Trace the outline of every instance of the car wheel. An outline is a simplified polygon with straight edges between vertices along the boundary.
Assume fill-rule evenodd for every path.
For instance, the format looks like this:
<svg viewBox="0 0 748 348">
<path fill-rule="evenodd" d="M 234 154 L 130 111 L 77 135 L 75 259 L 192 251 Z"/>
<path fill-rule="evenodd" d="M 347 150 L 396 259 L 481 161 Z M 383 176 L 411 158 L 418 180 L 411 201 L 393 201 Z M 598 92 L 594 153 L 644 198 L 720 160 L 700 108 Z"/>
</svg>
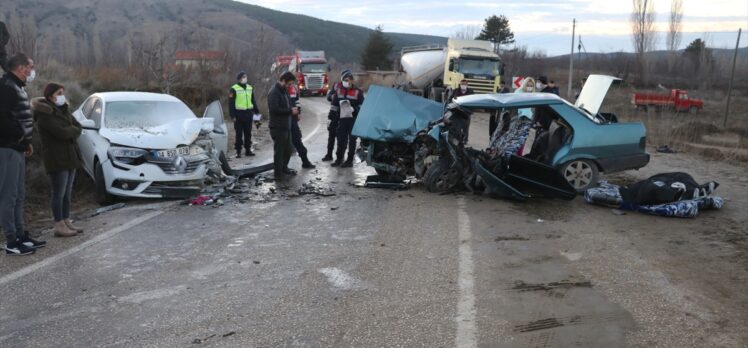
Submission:
<svg viewBox="0 0 748 348">
<path fill-rule="evenodd" d="M 95 173 L 94 177 L 95 187 L 95 197 L 97 202 L 102 205 L 106 205 L 110 204 L 114 202 L 114 196 L 109 193 L 106 189 L 106 183 L 101 165 L 102 164 L 97 163 L 95 167 Z"/>
<path fill-rule="evenodd" d="M 561 173 L 565 180 L 578 192 L 584 192 L 585 190 L 595 186 L 598 181 L 599 171 L 597 165 L 592 161 L 584 159 L 580 159 L 571 161 L 563 165 L 561 169 Z"/>
<path fill-rule="evenodd" d="M 424 182 L 427 186 L 428 191 L 438 193 L 447 192 L 453 190 L 460 185 L 462 178 L 462 173 L 455 168 L 452 168 L 449 160 L 441 159 L 436 163 L 432 164 L 426 171 L 424 175 Z"/>
</svg>

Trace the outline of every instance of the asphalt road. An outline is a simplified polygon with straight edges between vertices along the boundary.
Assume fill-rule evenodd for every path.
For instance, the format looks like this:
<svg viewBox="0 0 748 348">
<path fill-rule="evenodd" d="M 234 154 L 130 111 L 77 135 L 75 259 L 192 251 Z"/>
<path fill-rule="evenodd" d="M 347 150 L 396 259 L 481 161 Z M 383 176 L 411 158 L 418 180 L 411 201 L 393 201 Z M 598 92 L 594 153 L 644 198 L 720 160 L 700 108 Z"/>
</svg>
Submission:
<svg viewBox="0 0 748 348">
<path fill-rule="evenodd" d="M 433 195 L 416 186 L 404 192 L 361 188 L 359 184 L 373 171 L 360 162 L 352 169 L 331 168 L 318 160 L 324 155 L 326 106 L 322 99 L 303 98 L 305 116 L 302 125 L 316 170 L 301 170 L 297 156 L 290 165 L 301 173 L 285 190 L 269 182 L 255 187 L 247 200 L 228 199 L 224 206 L 198 207 L 166 202 L 139 204 L 81 221 L 88 231 L 81 237 L 63 240 L 50 238 L 50 246 L 29 258 L 0 258 L 0 347 L 607 347 L 735 347 L 748 345 L 748 296 L 744 291 L 747 278 L 745 246 L 718 239 L 725 228 L 744 235 L 746 201 L 735 196 L 724 211 L 705 214 L 696 220 L 665 219 L 634 214 L 618 216 L 605 209 L 585 205 L 580 198 L 572 202 L 543 200 L 522 204 L 469 195 Z M 628 180 L 650 174 L 653 169 L 686 167 L 692 163 L 655 156 L 651 172 L 627 173 L 617 177 Z M 472 143 L 487 142 L 485 118 L 473 122 Z M 297 189 L 307 182 L 337 194 L 328 196 L 298 194 Z M 744 192 L 748 183 L 739 174 L 725 181 Z M 251 162 L 255 165 L 272 158 L 265 145 Z M 699 233 L 720 221 L 731 223 L 708 235 Z M 711 174 L 705 169 L 696 172 L 700 179 Z M 231 164 L 242 167 L 248 158 Z"/>
</svg>

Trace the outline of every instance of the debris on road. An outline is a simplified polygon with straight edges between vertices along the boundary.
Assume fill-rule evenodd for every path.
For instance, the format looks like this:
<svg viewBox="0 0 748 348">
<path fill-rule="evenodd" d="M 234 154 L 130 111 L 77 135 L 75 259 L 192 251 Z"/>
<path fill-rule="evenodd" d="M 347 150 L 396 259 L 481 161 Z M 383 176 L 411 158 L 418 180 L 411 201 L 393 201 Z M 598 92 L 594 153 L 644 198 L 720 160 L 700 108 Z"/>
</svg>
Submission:
<svg viewBox="0 0 748 348">
<path fill-rule="evenodd" d="M 388 181 L 387 178 L 376 175 L 367 176 L 366 180 L 363 186 L 369 188 L 382 188 L 396 190 L 407 190 L 410 185 L 410 181 Z"/>
<path fill-rule="evenodd" d="M 314 195 L 322 197 L 328 197 L 335 196 L 338 194 L 330 187 L 321 187 L 316 180 L 311 180 L 308 182 L 303 184 L 297 191 L 299 195 Z"/>
<path fill-rule="evenodd" d="M 97 216 L 101 214 L 115 210 L 120 209 L 126 206 L 126 204 L 124 203 L 118 203 L 111 205 L 107 206 L 96 209 L 92 216 Z"/>
<path fill-rule="evenodd" d="M 658 153 L 662 153 L 671 154 L 677 153 L 678 152 L 672 149 L 667 145 L 662 145 L 658 147 L 657 146 L 656 150 Z"/>
</svg>

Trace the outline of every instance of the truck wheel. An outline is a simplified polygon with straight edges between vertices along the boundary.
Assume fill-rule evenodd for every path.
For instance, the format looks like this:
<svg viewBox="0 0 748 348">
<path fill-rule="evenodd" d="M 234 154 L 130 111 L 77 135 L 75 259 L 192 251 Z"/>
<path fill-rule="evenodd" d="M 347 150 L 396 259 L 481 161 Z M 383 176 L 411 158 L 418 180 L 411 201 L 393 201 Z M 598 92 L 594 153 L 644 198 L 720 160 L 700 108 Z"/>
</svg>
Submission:
<svg viewBox="0 0 748 348">
<path fill-rule="evenodd" d="M 95 167 L 94 179 L 95 185 L 95 198 L 98 203 L 102 205 L 106 205 L 110 204 L 114 202 L 114 196 L 109 193 L 106 189 L 106 183 L 103 172 L 101 164 L 97 163 Z"/>
<path fill-rule="evenodd" d="M 597 184 L 598 180 L 599 172 L 597 165 L 592 161 L 584 159 L 579 159 L 568 162 L 561 167 L 561 174 L 567 181 L 577 192 L 581 193 Z"/>
<path fill-rule="evenodd" d="M 441 159 L 436 163 L 432 164 L 426 171 L 424 175 L 424 183 L 426 184 L 428 191 L 438 193 L 447 192 L 454 189 L 460 185 L 462 178 L 462 174 L 455 168 L 451 168 L 449 160 Z"/>
<path fill-rule="evenodd" d="M 691 113 L 695 113 L 698 112 L 698 108 L 694 106 L 692 106 L 689 108 L 689 112 Z"/>
<path fill-rule="evenodd" d="M 443 100 L 443 96 L 444 88 L 440 87 L 432 87 L 430 91 L 429 98 L 430 99 L 441 103 Z"/>
</svg>

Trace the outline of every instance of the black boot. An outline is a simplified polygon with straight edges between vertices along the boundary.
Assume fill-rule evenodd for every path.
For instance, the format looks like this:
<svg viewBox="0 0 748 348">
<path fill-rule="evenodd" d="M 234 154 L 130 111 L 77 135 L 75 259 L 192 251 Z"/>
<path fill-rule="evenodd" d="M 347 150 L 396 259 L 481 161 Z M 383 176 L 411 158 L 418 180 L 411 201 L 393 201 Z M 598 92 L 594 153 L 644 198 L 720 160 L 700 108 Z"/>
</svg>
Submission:
<svg viewBox="0 0 748 348">
<path fill-rule="evenodd" d="M 308 157 L 304 156 L 303 158 L 302 156 L 302 168 L 307 169 L 312 169 L 317 167 L 309 161 Z"/>
<path fill-rule="evenodd" d="M 353 167 L 353 157 L 351 156 L 349 156 L 347 160 L 341 165 L 341 168 L 348 168 Z"/>
<path fill-rule="evenodd" d="M 323 157 L 322 161 L 332 161 L 333 159 L 332 153 L 330 152 L 328 152 L 325 157 Z"/>
<path fill-rule="evenodd" d="M 242 157 L 241 150 L 237 150 L 236 155 L 236 157 L 237 159 Z"/>
<path fill-rule="evenodd" d="M 341 165 L 343 163 L 342 158 L 343 157 L 339 157 L 330 165 L 333 167 L 337 167 Z"/>
<path fill-rule="evenodd" d="M 245 155 L 248 156 L 255 156 L 255 154 L 251 149 L 247 149 L 245 152 Z"/>
</svg>

